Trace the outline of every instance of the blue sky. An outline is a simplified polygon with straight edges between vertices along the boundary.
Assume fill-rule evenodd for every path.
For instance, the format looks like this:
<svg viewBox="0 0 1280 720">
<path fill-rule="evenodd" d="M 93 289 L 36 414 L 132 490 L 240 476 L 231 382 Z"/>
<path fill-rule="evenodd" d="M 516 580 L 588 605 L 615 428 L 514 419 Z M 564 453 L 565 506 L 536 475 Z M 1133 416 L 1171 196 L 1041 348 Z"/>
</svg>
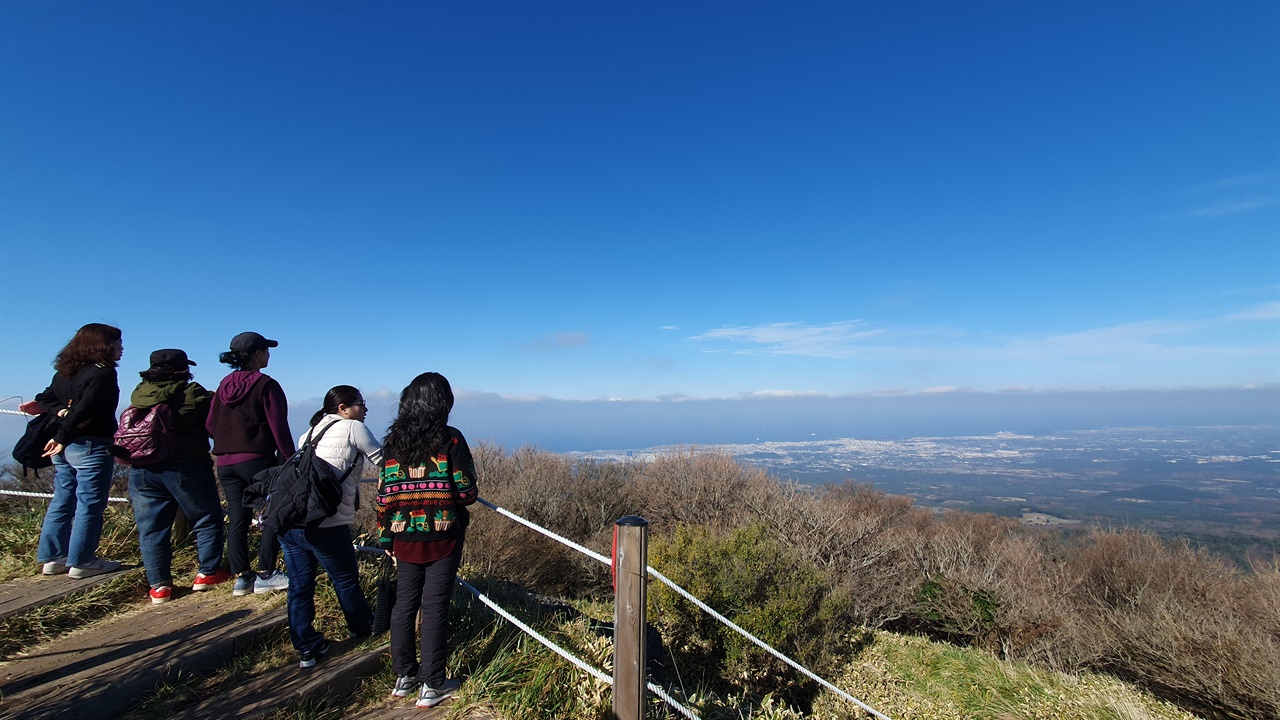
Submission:
<svg viewBox="0 0 1280 720">
<path fill-rule="evenodd" d="M 1280 7 L 1266 2 L 1161 3 L 769 3 L 13 2 L 0 3 L 0 261 L 7 286 L 0 296 L 0 395 L 30 396 L 47 384 L 53 355 L 83 322 L 112 321 L 126 333 L 121 375 L 126 391 L 153 348 L 183 347 L 200 363 L 196 377 L 212 387 L 226 370 L 215 359 L 233 334 L 251 328 L 281 341 L 269 370 L 301 408 L 336 383 L 396 392 L 419 371 L 441 370 L 462 394 L 511 402 L 893 396 L 1271 388 L 1280 384 Z"/>
</svg>

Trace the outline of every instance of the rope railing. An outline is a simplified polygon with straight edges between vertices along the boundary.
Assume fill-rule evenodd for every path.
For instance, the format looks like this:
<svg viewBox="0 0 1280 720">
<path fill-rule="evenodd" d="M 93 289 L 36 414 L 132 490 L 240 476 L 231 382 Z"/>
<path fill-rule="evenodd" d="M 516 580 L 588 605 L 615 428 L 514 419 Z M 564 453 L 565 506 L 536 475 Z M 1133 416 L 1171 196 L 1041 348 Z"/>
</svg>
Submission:
<svg viewBox="0 0 1280 720">
<path fill-rule="evenodd" d="M 551 531 L 541 527 L 482 498 L 478 498 L 477 502 L 515 521 L 565 545 L 574 549 L 581 553 L 593 558 L 606 565 L 612 565 L 612 560 L 581 545 L 567 539 Z"/>
<path fill-rule="evenodd" d="M 42 493 L 21 491 L 7 490 L 0 489 L 0 495 L 5 495 L 21 497 L 50 499 L 55 496 L 50 493 Z M 107 497 L 108 502 L 131 502 L 130 498 L 126 497 Z"/>
<path fill-rule="evenodd" d="M 665 584 L 722 623 L 786 664 L 855 705 L 879 720 L 893 720 L 819 676 L 770 646 L 716 611 L 650 566 L 645 566 L 648 573 Z M 478 502 L 540 533 L 580 552 L 612 566 L 612 560 L 581 546 L 483 499 L 479 499 Z M 678 704 L 663 692 L 654 693 L 679 710 Z M 647 683 L 650 690 L 657 689 L 652 683 Z M 687 717 L 694 717 L 691 713 Z"/>
</svg>

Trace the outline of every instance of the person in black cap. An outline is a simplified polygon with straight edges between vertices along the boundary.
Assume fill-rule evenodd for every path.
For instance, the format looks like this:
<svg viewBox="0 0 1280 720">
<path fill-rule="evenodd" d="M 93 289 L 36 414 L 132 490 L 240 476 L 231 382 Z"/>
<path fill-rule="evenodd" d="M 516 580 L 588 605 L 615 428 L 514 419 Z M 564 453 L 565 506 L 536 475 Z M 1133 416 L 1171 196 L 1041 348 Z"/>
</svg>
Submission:
<svg viewBox="0 0 1280 720">
<path fill-rule="evenodd" d="M 244 491 L 258 472 L 284 462 L 294 453 L 295 449 L 287 418 L 287 400 L 279 383 L 261 371 L 268 366 L 271 350 L 280 344 L 255 332 L 243 332 L 232 338 L 229 351 L 221 353 L 219 360 L 234 369 L 219 384 L 207 422 L 207 428 L 212 438 L 218 478 L 226 496 L 228 508 L 227 548 L 231 572 L 237 576 L 233 588 L 234 596 L 288 589 L 288 576 L 276 568 L 280 545 L 273 530 L 263 527 L 256 576 L 249 565 L 248 534 L 252 511 L 244 502 Z"/>
<path fill-rule="evenodd" d="M 174 437 L 164 444 L 167 451 L 156 458 L 130 457 L 129 489 L 139 537 L 140 549 L 154 605 L 172 600 L 172 526 L 179 508 L 189 521 L 196 540 L 199 568 L 192 585 L 193 591 L 203 591 L 232 578 L 222 566 L 224 552 L 224 526 L 221 506 L 210 456 L 209 436 L 205 426 L 213 395 L 193 379 L 189 367 L 197 364 L 181 349 L 162 349 L 151 352 L 149 369 L 140 373 L 142 380 L 130 396 L 130 407 L 148 409 L 167 404 L 176 420 L 171 432 Z"/>
</svg>

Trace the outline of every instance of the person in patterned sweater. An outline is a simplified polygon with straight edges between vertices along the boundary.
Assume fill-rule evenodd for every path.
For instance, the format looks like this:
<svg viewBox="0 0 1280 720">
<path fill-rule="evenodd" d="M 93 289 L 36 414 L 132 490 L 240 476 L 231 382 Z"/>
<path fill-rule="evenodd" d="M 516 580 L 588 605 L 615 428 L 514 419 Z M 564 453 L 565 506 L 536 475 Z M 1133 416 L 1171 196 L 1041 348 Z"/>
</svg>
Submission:
<svg viewBox="0 0 1280 720">
<path fill-rule="evenodd" d="M 398 414 L 384 438 L 377 501 L 380 546 L 395 559 L 397 571 L 396 596 L 390 623 L 392 660 L 397 679 L 391 695 L 404 698 L 418 691 L 417 707 L 434 707 L 456 692 L 460 681 L 446 677 L 449 605 L 469 520 L 468 506 L 478 498 L 474 463 L 463 433 L 446 424 L 455 399 L 446 377 L 432 371 L 417 376 L 401 393 Z M 421 608 L 421 659 L 416 652 L 415 620 Z"/>
</svg>

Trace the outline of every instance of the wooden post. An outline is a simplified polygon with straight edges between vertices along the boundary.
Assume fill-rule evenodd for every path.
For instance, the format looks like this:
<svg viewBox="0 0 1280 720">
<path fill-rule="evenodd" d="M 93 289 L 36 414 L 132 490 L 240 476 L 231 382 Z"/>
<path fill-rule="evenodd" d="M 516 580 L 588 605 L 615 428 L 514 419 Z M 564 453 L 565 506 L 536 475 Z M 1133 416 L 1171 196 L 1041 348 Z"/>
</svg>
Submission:
<svg viewBox="0 0 1280 720">
<path fill-rule="evenodd" d="M 616 543 L 614 562 L 615 604 L 614 638 L 615 644 L 613 717 L 617 720 L 643 720 L 647 670 L 646 646 L 647 560 L 647 538 L 648 522 L 639 516 L 628 516 L 615 521 Z"/>
</svg>

